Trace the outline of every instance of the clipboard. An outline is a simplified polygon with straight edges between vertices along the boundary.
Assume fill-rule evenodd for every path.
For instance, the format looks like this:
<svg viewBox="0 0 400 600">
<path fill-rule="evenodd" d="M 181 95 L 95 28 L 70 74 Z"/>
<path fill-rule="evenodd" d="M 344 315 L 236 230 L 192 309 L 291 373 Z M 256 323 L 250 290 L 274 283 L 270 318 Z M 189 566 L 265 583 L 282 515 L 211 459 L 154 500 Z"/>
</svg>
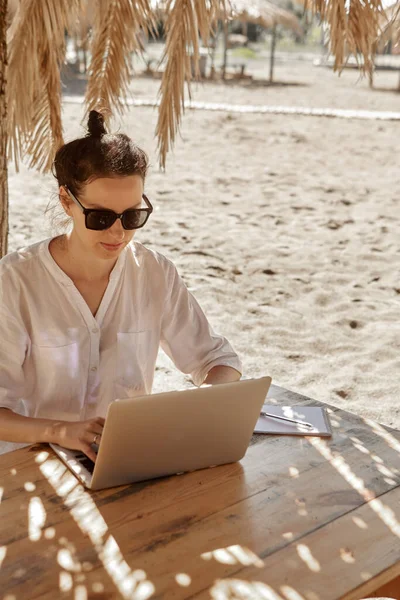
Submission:
<svg viewBox="0 0 400 600">
<path fill-rule="evenodd" d="M 291 419 L 308 422 L 314 427 L 312 428 L 307 427 L 294 423 L 292 423 L 271 417 L 260 416 L 255 426 L 254 433 L 260 433 L 278 435 L 296 435 L 307 436 L 332 437 L 332 428 L 326 408 L 317 406 L 284 406 L 264 404 L 262 408 L 262 412 L 266 412 Z"/>
</svg>

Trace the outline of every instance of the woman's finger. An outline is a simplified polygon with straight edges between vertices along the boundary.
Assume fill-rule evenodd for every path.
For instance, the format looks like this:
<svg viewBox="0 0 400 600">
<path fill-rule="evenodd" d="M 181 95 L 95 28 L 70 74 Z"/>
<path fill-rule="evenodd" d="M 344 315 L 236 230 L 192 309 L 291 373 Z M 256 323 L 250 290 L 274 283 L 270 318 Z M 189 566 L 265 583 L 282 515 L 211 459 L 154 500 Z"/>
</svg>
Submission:
<svg viewBox="0 0 400 600">
<path fill-rule="evenodd" d="M 96 462 L 96 454 L 92 449 L 90 445 L 83 444 L 82 450 L 86 455 L 86 456 L 94 462 Z"/>
<path fill-rule="evenodd" d="M 84 439 L 84 443 L 88 443 L 90 445 L 95 444 L 99 445 L 101 438 L 101 433 L 103 432 L 95 431 L 91 430 L 86 433 Z"/>
<path fill-rule="evenodd" d="M 103 428 L 104 429 L 101 425 L 95 424 L 93 425 L 88 430 L 89 434 L 90 432 L 93 436 L 96 434 L 100 434 L 100 436 L 103 432 Z"/>
</svg>

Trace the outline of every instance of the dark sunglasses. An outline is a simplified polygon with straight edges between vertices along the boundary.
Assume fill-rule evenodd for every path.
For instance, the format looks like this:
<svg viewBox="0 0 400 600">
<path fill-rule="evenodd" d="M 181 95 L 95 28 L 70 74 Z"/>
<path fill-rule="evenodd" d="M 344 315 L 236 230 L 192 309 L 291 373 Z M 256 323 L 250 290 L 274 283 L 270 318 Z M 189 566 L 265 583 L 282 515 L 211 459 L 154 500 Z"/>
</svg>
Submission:
<svg viewBox="0 0 400 600">
<path fill-rule="evenodd" d="M 86 209 L 65 185 L 64 187 L 69 197 L 80 207 L 85 216 L 85 225 L 87 229 L 94 230 L 105 230 L 111 227 L 117 219 L 121 220 L 122 225 L 125 230 L 131 230 L 140 228 L 144 226 L 153 210 L 153 207 L 145 194 L 142 197 L 148 208 L 132 209 L 128 209 L 119 214 L 111 210 L 101 209 Z"/>
</svg>

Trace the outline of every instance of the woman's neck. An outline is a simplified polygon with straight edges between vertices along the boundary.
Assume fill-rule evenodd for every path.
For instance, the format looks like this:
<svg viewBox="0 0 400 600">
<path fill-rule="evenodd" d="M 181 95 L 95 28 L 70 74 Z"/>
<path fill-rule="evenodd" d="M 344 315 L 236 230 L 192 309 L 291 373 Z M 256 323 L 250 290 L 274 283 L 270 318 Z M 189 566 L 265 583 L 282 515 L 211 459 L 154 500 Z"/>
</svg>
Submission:
<svg viewBox="0 0 400 600">
<path fill-rule="evenodd" d="M 119 257 L 108 260 L 103 260 L 87 253 L 78 240 L 72 233 L 68 233 L 52 240 L 50 244 L 49 249 L 54 259 L 63 271 L 74 281 L 94 282 L 108 280 L 111 273 Z"/>
</svg>

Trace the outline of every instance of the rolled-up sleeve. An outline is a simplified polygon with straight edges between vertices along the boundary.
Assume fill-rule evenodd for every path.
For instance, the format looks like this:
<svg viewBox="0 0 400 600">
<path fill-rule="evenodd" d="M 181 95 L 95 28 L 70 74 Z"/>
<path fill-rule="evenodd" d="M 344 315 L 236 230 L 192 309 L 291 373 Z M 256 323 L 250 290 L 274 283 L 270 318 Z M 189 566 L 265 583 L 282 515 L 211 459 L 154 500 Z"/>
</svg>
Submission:
<svg viewBox="0 0 400 600">
<path fill-rule="evenodd" d="M 162 321 L 161 342 L 161 347 L 174 363 L 179 370 L 186 374 L 190 374 L 194 384 L 200 386 L 212 368 L 220 365 L 232 367 L 242 374 L 242 367 L 240 359 L 226 338 L 216 333 L 210 325 L 204 313 L 195 298 L 189 291 L 179 275 L 174 265 L 168 259 L 167 264 L 167 290 Z"/>
</svg>

